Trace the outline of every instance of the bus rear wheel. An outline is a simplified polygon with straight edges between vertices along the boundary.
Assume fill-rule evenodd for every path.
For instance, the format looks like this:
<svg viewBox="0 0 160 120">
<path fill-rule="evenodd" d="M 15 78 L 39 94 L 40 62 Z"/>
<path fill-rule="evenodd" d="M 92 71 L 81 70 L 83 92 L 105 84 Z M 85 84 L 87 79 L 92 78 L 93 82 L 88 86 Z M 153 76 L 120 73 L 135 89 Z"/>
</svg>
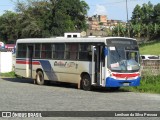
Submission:
<svg viewBox="0 0 160 120">
<path fill-rule="evenodd" d="M 87 75 L 83 75 L 82 78 L 81 84 L 81 88 L 86 91 L 90 91 L 92 88 L 91 84 L 91 80 L 89 76 L 90 75 L 85 74 Z"/>
<path fill-rule="evenodd" d="M 45 84 L 44 83 L 44 76 L 42 71 L 38 71 L 36 77 L 36 84 L 41 85 Z"/>
</svg>

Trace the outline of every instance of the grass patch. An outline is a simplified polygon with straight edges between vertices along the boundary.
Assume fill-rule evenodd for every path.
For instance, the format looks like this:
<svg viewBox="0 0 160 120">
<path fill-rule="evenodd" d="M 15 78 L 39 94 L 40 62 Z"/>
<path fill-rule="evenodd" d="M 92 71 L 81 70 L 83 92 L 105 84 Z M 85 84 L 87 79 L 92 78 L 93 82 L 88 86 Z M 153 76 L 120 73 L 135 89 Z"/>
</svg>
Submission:
<svg viewBox="0 0 160 120">
<path fill-rule="evenodd" d="M 13 72 L 1 73 L 0 72 L 0 76 L 3 77 L 10 77 L 15 78 L 16 77 L 15 72 L 11 71 Z"/>
<path fill-rule="evenodd" d="M 145 54 L 158 55 L 160 55 L 160 50 L 159 52 L 160 45 L 160 41 L 153 41 L 155 42 L 147 43 L 143 44 L 139 46 L 140 48 L 140 54 L 144 55 Z"/>
<path fill-rule="evenodd" d="M 140 83 L 140 86 L 136 87 L 124 87 L 123 89 L 135 92 L 151 93 L 160 93 L 160 75 L 156 76 L 149 76 L 145 75 L 147 76 L 143 76 Z"/>
<path fill-rule="evenodd" d="M 160 93 L 160 75 L 156 76 L 153 76 L 151 70 L 150 72 L 150 68 L 148 68 L 148 71 L 145 71 L 145 74 L 142 74 L 143 76 L 141 80 L 141 82 L 140 86 L 136 87 L 132 87 L 122 88 L 130 91 L 144 92 L 153 93 Z M 147 42 L 149 43 L 144 43 L 140 45 L 139 46 L 140 50 L 140 54 L 147 54 L 156 55 L 160 55 L 160 50 L 159 52 L 160 44 L 160 40 L 154 40 L 156 41 Z"/>
</svg>

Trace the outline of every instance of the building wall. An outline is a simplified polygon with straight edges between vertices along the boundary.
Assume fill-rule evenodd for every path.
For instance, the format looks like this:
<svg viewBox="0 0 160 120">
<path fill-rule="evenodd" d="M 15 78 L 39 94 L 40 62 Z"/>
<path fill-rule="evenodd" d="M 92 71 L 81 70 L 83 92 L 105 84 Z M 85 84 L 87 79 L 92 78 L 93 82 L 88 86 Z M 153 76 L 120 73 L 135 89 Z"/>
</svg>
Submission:
<svg viewBox="0 0 160 120">
<path fill-rule="evenodd" d="M 12 52 L 0 52 L 0 73 L 2 73 L 11 72 L 12 70 L 12 65 L 13 67 L 12 60 Z"/>
<path fill-rule="evenodd" d="M 107 16 L 105 15 L 100 15 L 98 16 L 99 18 L 99 22 L 106 23 L 107 23 Z"/>
<path fill-rule="evenodd" d="M 87 30 L 86 35 L 89 36 L 105 36 L 103 37 L 107 36 L 107 32 L 106 31 L 96 30 Z"/>
<path fill-rule="evenodd" d="M 160 59 L 155 60 L 157 59 L 153 60 L 143 60 L 142 63 L 142 76 L 147 75 L 160 75 Z"/>
<path fill-rule="evenodd" d="M 118 23 L 121 23 L 122 25 L 126 25 L 126 23 L 121 21 L 122 20 L 108 20 L 107 16 L 105 15 L 95 15 L 91 17 L 88 17 L 87 19 L 87 23 L 89 27 L 89 30 L 87 31 L 87 35 L 100 36 L 107 36 L 107 32 L 106 32 L 109 28 L 111 31 L 114 27 L 118 25 Z"/>
</svg>

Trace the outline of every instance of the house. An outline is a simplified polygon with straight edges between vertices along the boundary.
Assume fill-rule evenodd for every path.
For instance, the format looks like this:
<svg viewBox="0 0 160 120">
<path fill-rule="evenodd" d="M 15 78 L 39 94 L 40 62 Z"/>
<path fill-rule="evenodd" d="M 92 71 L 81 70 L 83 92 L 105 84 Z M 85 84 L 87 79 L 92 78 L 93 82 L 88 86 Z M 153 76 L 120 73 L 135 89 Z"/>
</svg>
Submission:
<svg viewBox="0 0 160 120">
<path fill-rule="evenodd" d="M 121 23 L 122 25 L 126 25 L 126 23 L 120 20 L 108 20 L 108 19 L 106 15 L 93 15 L 92 17 L 88 17 L 87 19 L 87 23 L 89 27 L 88 26 L 89 30 L 88 28 L 87 33 L 88 37 L 89 35 L 102 36 L 107 36 L 107 34 L 105 30 L 108 29 L 112 30 L 114 27 L 118 25 L 118 23 Z"/>
</svg>

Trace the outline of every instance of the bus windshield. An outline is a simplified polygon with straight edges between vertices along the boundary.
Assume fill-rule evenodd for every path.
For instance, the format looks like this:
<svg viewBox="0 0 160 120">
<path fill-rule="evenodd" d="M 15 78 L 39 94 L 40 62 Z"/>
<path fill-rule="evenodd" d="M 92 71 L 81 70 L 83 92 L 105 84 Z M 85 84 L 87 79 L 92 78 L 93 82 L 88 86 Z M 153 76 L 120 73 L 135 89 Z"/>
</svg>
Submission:
<svg viewBox="0 0 160 120">
<path fill-rule="evenodd" d="M 108 66 L 111 71 L 120 72 L 135 72 L 139 70 L 140 69 L 139 58 L 140 58 L 139 55 L 138 47 L 136 46 L 137 47 L 129 46 L 110 46 L 109 49 L 108 65 Z"/>
</svg>

